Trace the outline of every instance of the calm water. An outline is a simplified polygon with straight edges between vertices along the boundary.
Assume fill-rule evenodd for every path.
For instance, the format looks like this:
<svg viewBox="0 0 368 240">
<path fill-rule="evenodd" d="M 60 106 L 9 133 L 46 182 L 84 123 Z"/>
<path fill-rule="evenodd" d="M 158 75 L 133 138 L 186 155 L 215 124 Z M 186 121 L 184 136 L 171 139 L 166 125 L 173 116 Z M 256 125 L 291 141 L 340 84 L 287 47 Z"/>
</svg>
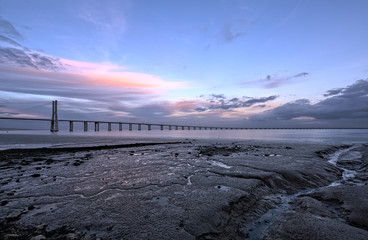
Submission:
<svg viewBox="0 0 368 240">
<path fill-rule="evenodd" d="M 294 142 L 331 143 L 343 144 L 360 143 L 364 143 L 368 142 L 368 129 L 344 129 L 334 130 L 327 129 L 323 130 L 170 130 L 155 130 L 149 131 L 145 130 L 139 131 L 135 130 L 131 131 L 113 131 L 109 132 L 105 131 L 96 132 L 92 131 L 86 132 L 76 132 L 60 131 L 57 133 L 51 133 L 47 131 L 0 131 L 0 149 L 19 148 L 51 147 L 57 147 L 95 145 L 117 144 L 132 143 L 146 141 L 155 141 L 159 139 L 167 139 L 171 140 L 178 139 L 203 139 L 226 140 L 260 140 L 271 141 Z"/>
</svg>

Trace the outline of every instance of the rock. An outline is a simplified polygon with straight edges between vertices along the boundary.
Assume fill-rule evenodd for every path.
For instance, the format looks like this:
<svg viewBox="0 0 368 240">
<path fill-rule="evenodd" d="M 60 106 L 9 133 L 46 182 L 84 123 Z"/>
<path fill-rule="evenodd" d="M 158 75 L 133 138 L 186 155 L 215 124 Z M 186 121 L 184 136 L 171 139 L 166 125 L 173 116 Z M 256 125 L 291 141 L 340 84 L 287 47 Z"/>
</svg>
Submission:
<svg viewBox="0 0 368 240">
<path fill-rule="evenodd" d="M 15 210 L 6 217 L 7 220 L 12 221 L 19 219 L 22 214 L 23 213 L 19 210 Z"/>
<path fill-rule="evenodd" d="M 30 240 L 46 240 L 46 237 L 42 235 L 38 235 L 36 236 L 31 238 Z"/>
<path fill-rule="evenodd" d="M 75 233 L 69 233 L 66 235 L 66 239 L 70 240 L 74 240 L 78 238 L 77 237 Z"/>
<path fill-rule="evenodd" d="M 15 239 L 19 239 L 20 236 L 17 234 L 6 234 L 4 239 L 7 240 Z"/>
<path fill-rule="evenodd" d="M 52 159 L 47 159 L 45 162 L 45 164 L 49 165 L 55 161 Z"/>
<path fill-rule="evenodd" d="M 33 205 L 29 205 L 31 206 L 28 206 L 28 210 L 33 210 L 35 207 Z"/>
<path fill-rule="evenodd" d="M 35 178 L 38 177 L 42 176 L 41 175 L 37 173 L 35 174 L 30 175 Z"/>
<path fill-rule="evenodd" d="M 1 202 L 0 205 L 3 206 L 7 205 L 9 202 L 10 201 L 5 200 Z"/>
<path fill-rule="evenodd" d="M 80 239 L 81 240 L 92 240 L 93 238 L 91 235 L 87 234 L 83 235 Z"/>
<path fill-rule="evenodd" d="M 42 223 L 44 224 L 37 225 L 36 228 L 37 231 L 41 231 L 44 230 L 47 225 L 48 224 Z"/>
<path fill-rule="evenodd" d="M 30 163 L 26 162 L 28 161 L 22 160 L 20 164 L 23 165 L 28 165 Z"/>
</svg>

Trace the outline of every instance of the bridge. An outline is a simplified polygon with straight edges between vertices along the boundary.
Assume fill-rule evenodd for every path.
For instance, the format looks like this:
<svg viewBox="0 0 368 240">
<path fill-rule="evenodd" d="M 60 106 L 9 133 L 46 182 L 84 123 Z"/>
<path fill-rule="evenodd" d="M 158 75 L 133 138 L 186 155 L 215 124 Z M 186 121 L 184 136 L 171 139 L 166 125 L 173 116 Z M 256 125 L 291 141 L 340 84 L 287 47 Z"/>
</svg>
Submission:
<svg viewBox="0 0 368 240">
<path fill-rule="evenodd" d="M 108 131 L 112 130 L 112 124 L 118 125 L 119 132 L 123 130 L 123 125 L 128 126 L 129 131 L 133 131 L 133 125 L 135 125 L 139 131 L 142 130 L 142 126 L 146 126 L 147 130 L 151 130 L 152 126 L 156 126 L 160 127 L 160 130 L 164 130 L 165 128 L 169 130 L 179 130 L 179 129 L 183 130 L 187 129 L 188 130 L 233 130 L 246 129 L 244 128 L 217 127 L 185 125 L 150 123 L 125 122 L 118 121 L 120 122 L 114 121 L 106 121 L 84 120 L 74 120 L 58 119 L 57 110 L 57 100 L 52 101 L 52 119 L 38 118 L 27 118 L 5 117 L 0 117 L 0 119 L 17 120 L 43 121 L 47 121 L 51 123 L 50 126 L 50 132 L 59 132 L 59 122 L 69 122 L 69 131 L 72 132 L 74 131 L 74 123 L 83 123 L 83 128 L 85 132 L 88 131 L 89 122 L 94 124 L 94 131 L 100 131 L 100 124 L 107 124 Z"/>
<path fill-rule="evenodd" d="M 139 131 L 142 130 L 142 126 L 145 126 L 147 130 L 151 130 L 153 126 L 157 126 L 162 130 L 166 129 L 171 130 L 175 129 L 176 130 L 186 130 L 184 129 L 191 130 L 286 130 L 284 129 L 293 130 L 302 130 L 325 129 L 368 129 L 366 128 L 325 128 L 327 127 L 321 128 L 314 127 L 312 128 L 245 128 L 223 127 L 206 126 L 184 125 L 171 124 L 149 123 L 128 122 L 116 121 L 100 121 L 90 120 L 62 119 L 58 119 L 57 108 L 57 100 L 52 101 L 52 115 L 51 119 L 41 118 L 27 118 L 5 117 L 0 117 L 0 119 L 17 120 L 42 121 L 50 122 L 50 132 L 59 132 L 59 122 L 69 122 L 69 131 L 72 132 L 74 131 L 74 123 L 83 123 L 83 129 L 86 133 L 89 129 L 88 128 L 90 123 L 94 124 L 94 131 L 100 131 L 100 124 L 107 124 L 107 130 L 112 132 L 112 125 L 118 125 L 118 130 L 121 131 L 123 130 L 123 125 L 128 126 L 129 132 L 133 130 L 134 125 Z"/>
</svg>

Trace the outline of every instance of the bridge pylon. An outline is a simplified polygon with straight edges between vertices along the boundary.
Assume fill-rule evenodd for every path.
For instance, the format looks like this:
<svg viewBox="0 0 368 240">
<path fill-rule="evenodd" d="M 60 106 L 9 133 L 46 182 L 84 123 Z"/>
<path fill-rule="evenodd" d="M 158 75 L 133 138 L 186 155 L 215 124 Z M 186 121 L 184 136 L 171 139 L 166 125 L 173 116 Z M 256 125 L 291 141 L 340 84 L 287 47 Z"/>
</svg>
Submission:
<svg viewBox="0 0 368 240">
<path fill-rule="evenodd" d="M 57 107 L 57 100 L 53 100 L 55 101 L 52 101 L 52 115 L 50 131 L 53 132 L 57 132 L 59 131 L 58 124 Z"/>
</svg>

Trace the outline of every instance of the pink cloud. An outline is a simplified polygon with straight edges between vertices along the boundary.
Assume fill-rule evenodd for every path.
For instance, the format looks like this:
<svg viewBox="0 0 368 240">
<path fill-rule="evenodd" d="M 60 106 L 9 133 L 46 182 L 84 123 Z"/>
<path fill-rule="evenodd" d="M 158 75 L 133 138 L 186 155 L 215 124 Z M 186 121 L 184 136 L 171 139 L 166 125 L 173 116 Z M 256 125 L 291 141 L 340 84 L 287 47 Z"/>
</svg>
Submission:
<svg viewBox="0 0 368 240">
<path fill-rule="evenodd" d="M 115 65 L 111 63 L 95 63 L 75 61 L 62 59 L 60 60 L 66 68 L 66 71 L 81 77 L 86 84 L 92 84 L 102 86 L 118 87 L 130 89 L 149 89 L 164 90 L 182 88 L 186 85 L 182 82 L 174 82 L 166 81 L 156 76 L 149 74 L 125 71 L 123 71 L 127 68 L 121 66 Z"/>
</svg>

